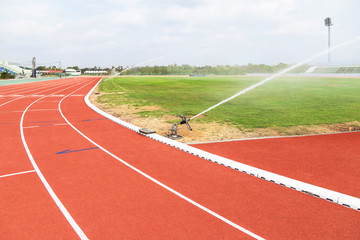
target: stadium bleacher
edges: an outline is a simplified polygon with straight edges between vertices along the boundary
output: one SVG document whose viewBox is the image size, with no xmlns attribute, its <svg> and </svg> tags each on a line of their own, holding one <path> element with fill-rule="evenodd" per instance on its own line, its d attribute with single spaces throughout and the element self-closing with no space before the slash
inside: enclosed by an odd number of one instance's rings
<svg viewBox="0 0 360 240">
<path fill-rule="evenodd" d="M 31 75 L 31 70 L 26 69 L 21 67 L 14 63 L 12 63 L 8 61 L 0 61 L 0 73 L 8 71 L 7 72 L 13 75 Z"/>
</svg>

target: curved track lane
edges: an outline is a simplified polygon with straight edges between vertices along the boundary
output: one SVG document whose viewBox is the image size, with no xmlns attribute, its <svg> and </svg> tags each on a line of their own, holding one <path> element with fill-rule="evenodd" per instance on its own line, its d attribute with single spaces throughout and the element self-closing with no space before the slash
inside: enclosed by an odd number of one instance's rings
<svg viewBox="0 0 360 240">
<path fill-rule="evenodd" d="M 360 158 L 360 132 L 354 132 L 352 133 L 346 133 L 323 135 L 292 137 L 271 138 L 248 140 L 195 144 L 192 146 L 218 155 L 230 158 L 236 161 L 266 170 L 298 180 L 343 193 L 359 198 L 360 196 Z"/>
<path fill-rule="evenodd" d="M 84 102 L 84 96 L 96 82 L 83 86 L 91 80 L 82 82 L 82 88 L 75 92 L 75 87 L 61 96 L 49 97 L 39 100 L 29 107 L 23 119 L 23 131 L 29 150 L 46 180 L 82 230 L 90 239 L 251 239 L 257 236 L 269 239 L 357 239 L 360 235 L 360 217 L 359 212 L 309 196 L 207 161 L 147 138 L 118 125 L 89 109 Z M 37 203 L 36 197 L 49 203 L 49 210 L 44 212 L 53 222 L 57 222 L 62 230 L 53 231 L 52 239 L 74 239 L 78 237 L 50 197 L 34 172 L 2 179 L 15 181 L 14 185 L 20 188 L 27 186 L 23 178 L 32 177 L 36 182 L 35 186 L 40 192 L 26 203 L 33 204 Z M 257 235 L 248 235 L 165 188 L 133 169 L 135 168 L 145 173 L 182 195 L 238 225 Z M 22 154 L 14 158 L 25 166 L 17 171 L 31 170 L 29 162 Z M 48 230 L 46 221 L 42 221 L 37 232 L 34 228 L 26 230 L 36 236 L 40 236 L 42 231 Z M 21 107 L 24 111 L 34 100 L 26 99 L 16 101 L 19 105 L 12 108 Z M 21 214 L 15 209 L 10 207 L 10 201 L 7 197 L 4 205 L 10 215 Z M 19 123 L 22 113 L 12 114 L 9 120 Z M 6 239 L 16 239 L 16 233 L 8 230 Z M 22 223 L 29 223 L 31 214 L 25 214 Z M 19 202 L 24 201 L 23 191 L 19 191 Z M 134 168 L 130 168 L 118 159 L 125 161 Z M 13 102 L 6 106 L 11 110 Z M 41 109 L 52 109 L 44 111 L 35 111 Z M 3 182 L 0 177 L 0 189 Z M 15 132 L 9 130 L 8 135 Z M 20 225 L 26 229 L 26 224 Z M 1 159 L 7 158 L 3 154 Z"/>
<path fill-rule="evenodd" d="M 0 201 L 1 210 L 0 221 L 0 232 L 3 239 L 51 239 L 54 235 L 58 239 L 72 239 L 77 237 L 75 233 L 63 216 L 50 197 L 30 163 L 26 153 L 19 138 L 19 125 L 22 114 L 28 105 L 36 99 L 32 98 L 22 98 L 0 107 L 1 122 L 0 127 L 2 135 L 0 139 L 0 190 L 1 194 Z M 47 90 L 42 93 L 49 94 L 70 87 L 75 83 L 80 83 L 74 79 L 72 80 L 63 82 L 55 87 L 54 84 L 43 83 L 45 87 L 47 84 Z M 0 87 L 0 95 L 4 88 Z M 33 109 L 36 110 L 45 110 L 43 109 Z M 22 90 L 27 88 L 23 86 Z"/>
</svg>

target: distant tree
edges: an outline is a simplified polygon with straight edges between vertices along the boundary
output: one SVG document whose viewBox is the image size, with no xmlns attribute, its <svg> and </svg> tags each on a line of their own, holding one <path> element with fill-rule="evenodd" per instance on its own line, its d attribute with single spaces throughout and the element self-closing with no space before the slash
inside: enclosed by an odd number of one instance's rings
<svg viewBox="0 0 360 240">
<path fill-rule="evenodd" d="M 116 69 L 116 71 L 120 72 L 124 69 L 122 65 L 121 67 L 120 64 Z"/>
<path fill-rule="evenodd" d="M 6 70 L 6 71 L 1 73 L 0 76 L 1 79 L 11 79 L 15 77 L 15 76 L 11 74 Z"/>
<path fill-rule="evenodd" d="M 279 71 L 289 66 L 283 63 L 280 63 L 276 65 L 256 64 L 252 64 L 250 63 L 246 65 L 222 65 L 212 66 L 208 65 L 202 66 L 193 66 L 186 64 L 180 65 L 174 64 L 166 66 L 148 66 L 131 68 L 121 74 L 130 75 L 179 75 L 202 74 L 206 75 L 210 74 L 217 75 L 236 75 L 250 73 L 274 73 Z M 100 70 L 102 69 L 96 66 L 92 68 L 83 68 L 81 69 L 83 72 L 87 70 Z M 129 67 L 119 66 L 114 69 L 119 72 Z M 110 72 L 111 68 L 104 68 L 104 70 Z M 303 70 L 299 68 L 298 72 L 303 72 Z"/>
<path fill-rule="evenodd" d="M 46 66 L 39 66 L 35 69 L 41 71 L 43 70 L 46 70 L 47 69 Z"/>
<path fill-rule="evenodd" d="M 71 67 L 67 67 L 75 70 L 80 70 L 78 66 L 75 66 Z"/>
</svg>

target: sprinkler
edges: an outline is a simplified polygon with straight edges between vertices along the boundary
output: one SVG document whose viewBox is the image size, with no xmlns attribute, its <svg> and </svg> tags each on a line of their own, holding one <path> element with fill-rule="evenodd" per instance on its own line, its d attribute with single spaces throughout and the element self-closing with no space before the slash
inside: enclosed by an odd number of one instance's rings
<svg viewBox="0 0 360 240">
<path fill-rule="evenodd" d="M 168 131 L 169 134 L 165 136 L 172 139 L 180 139 L 183 137 L 179 135 L 177 133 L 177 127 L 180 125 L 185 124 L 187 125 L 189 130 L 192 130 L 189 124 L 189 121 L 200 116 L 209 111 L 217 107 L 222 104 L 227 102 L 235 98 L 264 84 L 269 81 L 286 73 L 321 56 L 331 52 L 336 49 L 339 48 L 349 45 L 355 42 L 360 41 L 360 36 L 357 36 L 357 37 L 347 42 L 337 45 L 326 50 L 316 54 L 309 58 L 296 64 L 289 67 L 277 73 L 272 75 L 257 83 L 253 85 L 222 101 L 209 108 L 198 114 L 188 119 L 187 120 L 185 116 L 181 115 L 180 116 L 183 120 L 179 123 L 173 124 L 171 128 Z"/>
<path fill-rule="evenodd" d="M 178 135 L 178 126 L 181 125 L 186 124 L 187 128 L 191 131 L 192 131 L 192 129 L 189 123 L 190 119 L 187 119 L 185 116 L 181 115 L 180 114 L 181 121 L 178 123 L 174 123 L 168 131 L 168 134 L 165 136 L 171 139 L 175 140 L 183 138 L 183 136 Z"/>
</svg>

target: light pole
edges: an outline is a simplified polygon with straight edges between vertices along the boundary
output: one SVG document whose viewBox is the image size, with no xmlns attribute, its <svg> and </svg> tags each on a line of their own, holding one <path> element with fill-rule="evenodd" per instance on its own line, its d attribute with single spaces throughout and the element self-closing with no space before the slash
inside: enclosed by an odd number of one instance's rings
<svg viewBox="0 0 360 240">
<path fill-rule="evenodd" d="M 330 26 L 332 26 L 333 25 L 331 21 L 331 18 L 327 17 L 325 20 L 325 26 L 329 27 L 328 28 L 328 48 L 332 47 L 331 46 L 330 41 Z M 328 63 L 330 64 L 331 59 L 330 58 L 330 51 L 328 54 Z"/>
<path fill-rule="evenodd" d="M 36 59 L 37 58 L 33 57 L 32 62 L 32 77 L 36 78 Z"/>
</svg>

